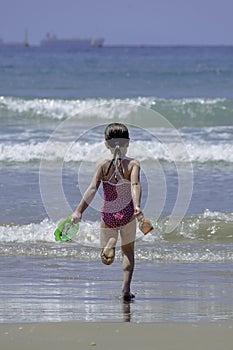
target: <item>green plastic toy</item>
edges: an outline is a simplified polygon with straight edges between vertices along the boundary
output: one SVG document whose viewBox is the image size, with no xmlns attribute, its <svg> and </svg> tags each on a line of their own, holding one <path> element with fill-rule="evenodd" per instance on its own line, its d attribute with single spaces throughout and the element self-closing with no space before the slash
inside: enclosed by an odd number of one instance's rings
<svg viewBox="0 0 233 350">
<path fill-rule="evenodd" d="M 69 216 L 58 224 L 57 228 L 54 233 L 55 239 L 56 241 L 60 241 L 64 242 L 72 240 L 77 234 L 79 227 L 79 223 L 73 224 L 71 223 L 72 217 L 73 216 Z"/>
</svg>

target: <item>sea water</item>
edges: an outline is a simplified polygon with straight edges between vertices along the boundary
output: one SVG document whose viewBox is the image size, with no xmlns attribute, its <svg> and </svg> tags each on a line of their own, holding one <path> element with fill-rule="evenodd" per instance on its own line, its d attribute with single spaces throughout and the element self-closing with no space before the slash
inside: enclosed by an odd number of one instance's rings
<svg viewBox="0 0 233 350">
<path fill-rule="evenodd" d="M 0 322 L 58 321 L 63 320 L 157 322 L 166 321 L 232 320 L 233 244 L 232 176 L 233 166 L 233 47 L 157 47 L 149 48 L 105 47 L 97 50 L 62 52 L 43 51 L 38 48 L 0 49 L 0 231 L 1 287 Z M 102 197 L 101 188 L 90 207 L 84 214 L 77 239 L 67 244 L 55 242 L 53 233 L 59 220 L 70 214 L 77 204 L 91 179 L 97 159 L 108 156 L 103 140 L 103 132 L 107 124 L 116 121 L 128 124 L 131 139 L 128 154 L 141 162 L 142 204 L 146 215 L 153 223 L 155 231 L 145 236 L 137 229 L 136 246 L 136 266 L 132 287 L 137 296 L 133 304 L 121 304 L 120 293 L 122 276 L 120 247 L 117 248 L 115 264 L 109 267 L 102 266 L 99 257 L 99 226 Z"/>
</svg>

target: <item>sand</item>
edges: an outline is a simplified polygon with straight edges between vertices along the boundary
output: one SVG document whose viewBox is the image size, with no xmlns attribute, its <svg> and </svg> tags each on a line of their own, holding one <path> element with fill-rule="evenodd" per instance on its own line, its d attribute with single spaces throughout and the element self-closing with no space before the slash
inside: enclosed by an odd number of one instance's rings
<svg viewBox="0 0 233 350">
<path fill-rule="evenodd" d="M 0 348 L 3 350 L 29 350 L 47 349 L 51 350 L 94 349 L 92 348 L 114 350 L 118 349 L 147 350 L 154 349 L 165 350 L 181 350 L 185 349 L 190 350 L 198 349 L 209 350 L 232 350 L 233 346 L 233 324 L 229 323 L 221 323 L 223 324 L 211 323 L 184 324 L 178 323 L 169 324 L 133 323 L 92 323 L 70 322 L 62 323 L 42 323 L 20 324 L 0 324 Z"/>
</svg>

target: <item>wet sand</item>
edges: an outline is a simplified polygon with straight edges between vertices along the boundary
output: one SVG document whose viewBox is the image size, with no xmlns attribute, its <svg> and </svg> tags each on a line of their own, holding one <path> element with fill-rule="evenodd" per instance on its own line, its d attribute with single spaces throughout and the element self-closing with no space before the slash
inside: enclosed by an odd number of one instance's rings
<svg viewBox="0 0 233 350">
<path fill-rule="evenodd" d="M 171 323 L 158 324 L 146 323 L 137 324 L 133 323 L 92 323 L 70 322 L 63 322 L 59 323 L 42 323 L 20 324 L 0 324 L 0 348 L 6 350 L 26 350 L 31 349 L 35 350 L 44 349 L 56 350 L 89 349 L 93 348 L 100 349 L 116 350 L 120 349 L 149 350 L 161 349 L 168 350 L 183 350 L 206 349 L 217 350 L 221 349 L 226 350 L 232 350 L 233 338 L 233 323 L 199 323 L 193 324 Z"/>
</svg>

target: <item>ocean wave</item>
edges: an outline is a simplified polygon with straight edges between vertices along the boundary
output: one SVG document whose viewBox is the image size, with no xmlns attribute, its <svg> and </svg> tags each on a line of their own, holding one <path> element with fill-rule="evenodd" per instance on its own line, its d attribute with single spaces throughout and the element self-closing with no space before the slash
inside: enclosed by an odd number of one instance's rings
<svg viewBox="0 0 233 350">
<path fill-rule="evenodd" d="M 82 142 L 69 143 L 54 141 L 49 143 L 41 142 L 0 143 L 0 162 L 8 163 L 17 162 L 21 163 L 38 162 L 45 159 L 49 161 L 63 161 L 64 163 L 75 162 L 96 162 L 96 158 L 106 158 L 108 154 L 103 142 L 84 143 Z M 233 163 L 233 146 L 232 142 L 224 142 L 215 144 L 208 142 L 188 141 L 184 143 L 171 142 L 166 144 L 156 141 L 134 141 L 129 149 L 128 156 L 136 158 L 140 161 L 149 161 L 180 162 L 186 163 L 195 162 L 202 163 L 215 162 L 220 162 Z"/>
<path fill-rule="evenodd" d="M 13 97 L 8 97 L 0 96 L 0 116 L 3 115 L 2 111 L 14 112 L 18 114 L 23 115 L 29 118 L 41 117 L 61 120 L 78 115 L 78 119 L 83 119 L 100 120 L 101 122 L 104 120 L 110 120 L 115 118 L 120 119 L 126 119 L 132 111 L 134 113 L 138 106 L 141 106 L 146 108 L 150 108 L 154 100 L 154 98 L 139 97 L 134 99 L 89 99 L 66 100 L 62 99 L 25 99 Z M 126 104 L 128 108 L 125 108 Z"/>
<path fill-rule="evenodd" d="M 5 117 L 6 113 L 13 116 L 17 115 L 27 118 L 41 118 L 55 120 L 63 120 L 70 117 L 76 116 L 81 120 L 95 121 L 96 123 L 115 119 L 118 120 L 127 120 L 128 123 L 134 123 L 141 122 L 142 118 L 149 125 L 156 125 L 156 119 L 154 113 L 144 113 L 140 107 L 158 112 L 168 120 L 174 127 L 191 126 L 198 127 L 203 126 L 232 125 L 233 101 L 231 100 L 216 98 L 193 98 L 171 99 L 164 99 L 153 97 L 144 97 L 117 99 L 108 99 L 100 98 L 68 100 L 69 99 L 41 99 L 37 98 L 31 99 L 26 99 L 15 97 L 10 97 L 0 96 L 0 118 Z"/>
<path fill-rule="evenodd" d="M 152 108 L 156 110 L 166 118 L 176 127 L 188 126 L 193 127 L 217 126 L 226 125 L 232 125 L 233 100 L 231 100 L 216 98 L 184 98 L 182 99 L 159 99 L 154 101 Z"/>
<path fill-rule="evenodd" d="M 155 222 L 152 217 L 151 220 L 155 228 L 153 232 L 145 236 L 137 229 L 136 242 L 136 259 L 141 260 L 153 260 L 191 262 L 210 261 L 220 262 L 227 261 L 233 261 L 232 239 L 233 213 L 212 212 L 207 209 L 204 213 L 190 217 L 184 218 L 178 227 L 171 233 L 165 233 L 168 218 L 162 218 Z M 78 259 L 90 259 L 94 260 L 99 259 L 100 246 L 99 245 L 99 222 L 81 222 L 77 237 L 71 242 L 55 242 L 54 233 L 57 223 L 53 223 L 49 219 L 45 219 L 41 222 L 22 225 L 0 224 L 0 255 L 50 256 L 51 257 L 70 257 Z M 120 251 L 121 250 L 117 249 L 116 259 L 121 259 Z"/>
</svg>

